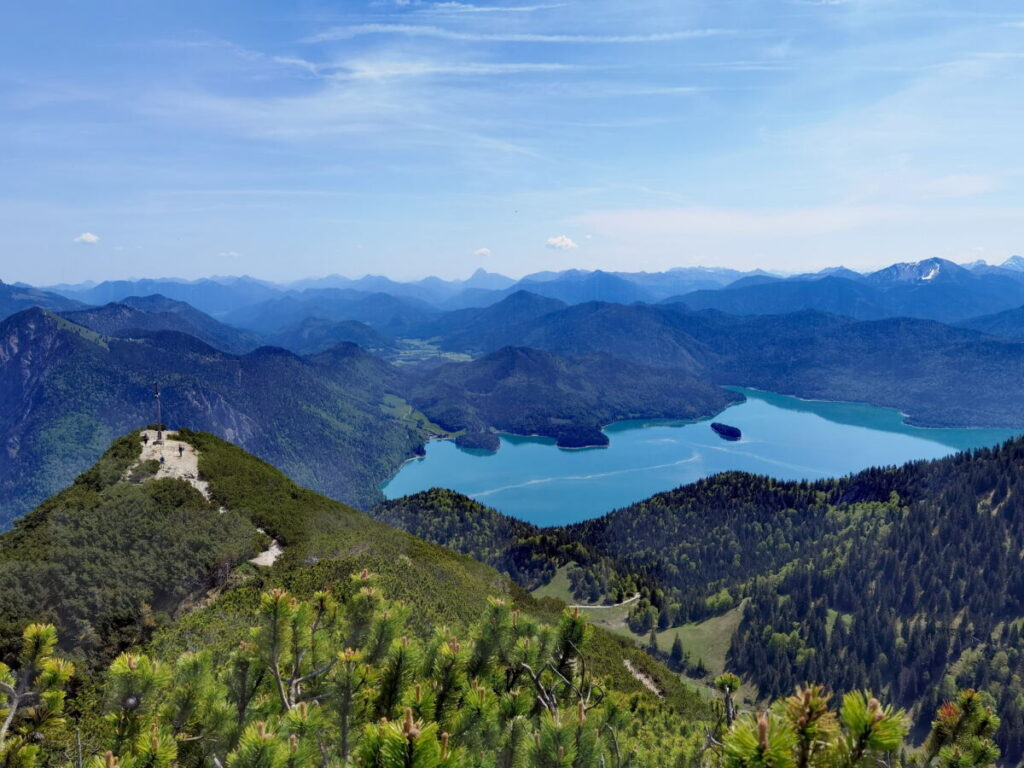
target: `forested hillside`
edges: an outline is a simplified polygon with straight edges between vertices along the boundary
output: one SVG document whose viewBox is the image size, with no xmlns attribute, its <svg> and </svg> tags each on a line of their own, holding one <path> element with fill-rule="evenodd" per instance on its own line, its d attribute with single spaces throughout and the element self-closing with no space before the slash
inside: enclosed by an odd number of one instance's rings
<svg viewBox="0 0 1024 768">
<path fill-rule="evenodd" d="M 631 305 L 591 302 L 557 310 L 516 322 L 481 322 L 441 338 L 444 348 L 481 354 L 509 345 L 542 349 L 564 357 L 606 354 L 630 364 L 674 369 L 715 384 L 746 386 L 808 398 L 850 401 L 897 408 L 908 415 L 910 422 L 926 426 L 1016 426 L 1024 424 L 1024 397 L 1019 397 L 1024 371 L 1024 342 L 927 320 L 899 317 L 860 322 L 819 311 L 801 311 L 775 315 L 741 316 L 715 311 L 691 311 L 685 304 Z"/>
<path fill-rule="evenodd" d="M 119 302 L 110 303 L 100 307 L 64 312 L 62 316 L 75 323 L 107 336 L 125 336 L 134 331 L 176 331 L 189 334 L 222 351 L 234 354 L 242 354 L 261 346 L 261 340 L 256 334 L 240 330 L 224 324 L 186 303 L 156 295 L 128 297 Z"/>
<path fill-rule="evenodd" d="M 802 754 L 808 716 L 817 722 L 811 766 L 853 768 L 903 748 L 911 722 L 903 712 L 860 692 L 844 696 L 838 713 L 830 710 L 829 696 L 816 686 L 801 690 L 757 719 L 737 712 L 738 679 L 726 674 L 714 681 L 722 703 L 709 703 L 640 651 L 589 625 L 584 615 L 532 600 L 486 566 L 410 536 L 300 487 L 268 465 L 211 435 L 183 430 L 168 436 L 197 453 L 198 476 L 153 477 L 164 469 L 140 461 L 140 433 L 120 438 L 98 464 L 1 538 L 4 622 L 0 626 L 0 759 L 12 766 L 160 767 L 226 765 L 238 768 L 345 765 L 391 768 L 571 768 L 746 765 L 770 751 L 777 766 Z M 917 764 L 943 766 L 960 755 L 972 766 L 991 766 L 1000 754 L 990 739 L 1000 724 L 987 694 L 952 692 Z M 285 546 L 285 555 L 269 569 L 245 562 L 266 530 Z"/>
<path fill-rule="evenodd" d="M 236 442 L 294 475 L 300 481 L 353 504 L 370 504 L 380 499 L 378 485 L 423 442 L 424 433 L 417 422 L 393 416 L 382 410 L 389 381 L 365 377 L 370 370 L 350 355 L 337 358 L 329 370 L 281 349 L 261 348 L 241 357 L 224 353 L 189 335 L 169 331 L 133 333 L 130 339 L 105 336 L 38 309 L 24 311 L 0 323 L 0 399 L 7 405 L 0 413 L 0 437 L 7 448 L 0 455 L 0 524 L 4 525 L 87 469 L 117 435 L 153 420 L 152 383 L 160 381 L 166 419 L 196 429 L 211 430 Z M 359 367 L 359 376 L 345 374 L 347 365 Z"/>
<path fill-rule="evenodd" d="M 494 429 L 517 434 L 553 436 L 561 447 L 597 446 L 609 443 L 601 428 L 612 421 L 645 417 L 696 419 L 709 417 L 740 399 L 739 395 L 677 370 L 640 365 L 624 366 L 621 360 L 604 354 L 562 358 L 541 350 L 515 347 L 507 347 L 468 363 L 450 363 L 422 373 L 411 381 L 409 397 L 412 403 L 451 432 L 465 431 L 472 447 L 498 448 L 498 439 Z"/>
<path fill-rule="evenodd" d="M 548 562 L 567 567 L 578 600 L 615 602 L 639 590 L 642 598 L 630 605 L 629 626 L 638 639 L 728 612 L 740 611 L 739 628 L 730 639 L 727 666 L 754 684 L 763 696 L 781 696 L 802 680 L 821 680 L 841 691 L 865 687 L 883 691 L 924 724 L 935 704 L 965 685 L 991 688 L 1004 714 L 998 740 L 1011 761 L 1024 757 L 1024 689 L 1020 684 L 1024 651 L 1019 631 L 1024 617 L 1024 571 L 1019 567 L 1024 544 L 1024 441 L 1017 440 L 995 449 L 980 450 L 941 460 L 872 470 L 832 481 L 793 483 L 739 473 L 722 474 L 652 498 L 606 516 L 565 528 L 539 529 L 506 523 L 497 512 L 439 491 L 388 503 L 377 510 L 381 518 L 444 544 L 475 554 L 532 587 L 551 573 L 536 564 Z"/>
<path fill-rule="evenodd" d="M 25 309 L 36 307 L 40 307 L 53 311 L 72 310 L 85 307 L 84 303 L 54 293 L 27 286 L 11 285 L 0 280 L 0 320 Z"/>
<path fill-rule="evenodd" d="M 0 538 L 3 621 L 0 625 L 0 715 L 11 715 L 0 735 L 0 757 L 9 765 L 110 765 L 199 766 L 226 759 L 231 766 L 325 765 L 328 757 L 365 765 L 465 766 L 483 764 L 559 765 L 568 753 L 577 765 L 619 764 L 661 766 L 700 747 L 708 703 L 641 651 L 587 624 L 555 603 L 538 603 L 488 566 L 372 520 L 356 511 L 298 486 L 272 467 L 212 435 L 181 430 L 173 435 L 198 455 L 198 478 L 153 477 L 161 469 L 140 461 L 140 433 L 121 437 L 96 466 Z M 404 744 L 415 730 L 413 753 L 434 755 L 436 762 L 388 763 L 393 736 Z M 282 544 L 285 552 L 269 569 L 246 561 L 267 539 L 264 530 Z M 289 753 L 298 762 L 274 762 Z"/>
</svg>

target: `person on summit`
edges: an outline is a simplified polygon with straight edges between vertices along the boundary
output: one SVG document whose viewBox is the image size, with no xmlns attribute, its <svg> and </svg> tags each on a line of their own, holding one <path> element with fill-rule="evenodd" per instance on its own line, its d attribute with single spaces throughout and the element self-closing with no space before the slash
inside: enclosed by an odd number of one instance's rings
<svg viewBox="0 0 1024 768">
<path fill-rule="evenodd" d="M 184 446 L 179 444 L 178 448 L 179 454 L 179 458 L 182 457 L 184 450 Z"/>
</svg>

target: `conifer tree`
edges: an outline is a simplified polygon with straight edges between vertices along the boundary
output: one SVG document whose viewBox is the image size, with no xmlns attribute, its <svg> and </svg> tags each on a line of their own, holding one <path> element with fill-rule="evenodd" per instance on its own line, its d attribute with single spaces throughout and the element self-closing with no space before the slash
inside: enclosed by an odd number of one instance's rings
<svg viewBox="0 0 1024 768">
<path fill-rule="evenodd" d="M 984 768 L 995 765 L 1000 756 L 1000 751 L 994 741 L 995 734 L 999 729 L 1001 722 L 996 714 L 992 697 L 986 693 L 968 689 L 959 692 L 955 700 L 946 702 L 939 707 L 925 749 L 926 763 L 941 768 Z"/>
<path fill-rule="evenodd" d="M 837 716 L 828 709 L 828 695 L 818 686 L 797 689 L 796 695 L 775 703 L 770 709 L 759 715 L 746 715 L 738 718 L 723 740 L 723 763 L 726 768 L 857 768 L 899 749 L 908 731 L 906 713 L 885 707 L 867 692 L 851 692 L 845 696 Z"/>
<path fill-rule="evenodd" d="M 671 667 L 678 672 L 685 667 L 685 652 L 678 632 L 675 636 L 671 649 L 669 659 Z"/>
<path fill-rule="evenodd" d="M 58 640 L 55 626 L 47 624 L 31 624 L 24 630 L 17 670 L 0 663 L 0 764 L 20 768 L 31 768 L 38 762 L 39 742 L 62 724 L 67 686 L 75 671 L 72 663 L 54 656 L 54 650 Z"/>
<path fill-rule="evenodd" d="M 620 734 L 633 724 L 594 676 L 585 653 L 592 629 L 578 612 L 564 612 L 556 630 L 520 615 L 501 600 L 492 600 L 472 635 L 463 641 L 442 629 L 425 641 L 395 634 L 407 626 L 409 609 L 383 599 L 366 573 L 357 576 L 354 593 L 342 607 L 324 592 L 305 602 L 278 588 L 262 595 L 251 636 L 218 667 L 206 653 L 185 653 L 172 666 L 140 654 L 124 654 L 113 663 L 107 677 L 106 739 L 92 761 L 96 768 L 162 768 L 209 765 L 221 768 L 308 768 L 337 765 L 389 768 L 462 768 L 470 764 L 498 768 L 537 768 L 544 766 L 625 768 L 631 758 L 621 754 Z"/>
</svg>

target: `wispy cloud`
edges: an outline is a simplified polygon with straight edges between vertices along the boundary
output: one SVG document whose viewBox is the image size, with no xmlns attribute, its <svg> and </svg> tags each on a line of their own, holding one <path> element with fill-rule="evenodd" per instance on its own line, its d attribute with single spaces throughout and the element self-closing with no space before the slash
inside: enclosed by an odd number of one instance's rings
<svg viewBox="0 0 1024 768">
<path fill-rule="evenodd" d="M 559 63 L 517 63 L 513 62 L 495 63 L 452 63 L 433 61 L 355 61 L 342 64 L 338 76 L 356 79 L 376 79 L 394 77 L 407 77 L 443 75 L 464 76 L 487 76 L 568 71 L 583 68 L 575 65 Z"/>
<path fill-rule="evenodd" d="M 321 72 L 320 66 L 315 63 L 298 57 L 280 56 L 274 56 L 270 59 L 275 63 L 289 67 L 294 67 L 305 70 L 314 75 L 319 76 Z"/>
<path fill-rule="evenodd" d="M 100 237 L 93 233 L 89 232 L 85 232 L 73 238 L 73 242 L 80 244 L 91 245 L 96 244 L 100 242 Z"/>
<path fill-rule="evenodd" d="M 464 41 L 493 42 L 610 44 L 626 44 L 663 42 L 696 39 L 735 34 L 733 30 L 713 28 L 693 29 L 647 34 L 613 35 L 523 33 L 500 32 L 492 33 L 462 31 L 427 25 L 385 24 L 363 24 L 358 25 L 334 27 L 311 37 L 305 38 L 305 42 L 315 43 L 350 39 L 370 35 L 394 35 Z"/>
<path fill-rule="evenodd" d="M 557 9 L 565 6 L 565 3 L 509 6 L 483 6 L 470 3 L 456 2 L 439 2 L 428 5 L 425 10 L 447 13 L 529 13 L 541 10 Z"/>
<path fill-rule="evenodd" d="M 484 247 L 485 248 L 480 248 L 473 251 L 473 256 L 482 258 L 490 256 L 492 253 L 491 249 Z"/>
</svg>

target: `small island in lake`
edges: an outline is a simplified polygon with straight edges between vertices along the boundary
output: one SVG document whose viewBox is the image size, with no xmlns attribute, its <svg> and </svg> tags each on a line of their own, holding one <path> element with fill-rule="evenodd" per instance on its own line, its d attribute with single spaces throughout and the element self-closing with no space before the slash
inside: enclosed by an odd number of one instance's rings
<svg viewBox="0 0 1024 768">
<path fill-rule="evenodd" d="M 721 438 L 728 440 L 739 440 L 742 436 L 741 430 L 739 428 L 721 423 L 715 422 L 711 424 L 712 430 L 716 432 Z"/>
</svg>

